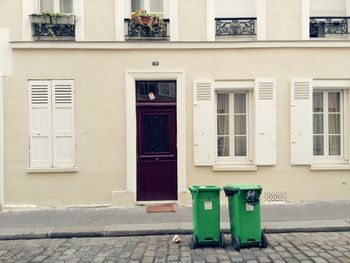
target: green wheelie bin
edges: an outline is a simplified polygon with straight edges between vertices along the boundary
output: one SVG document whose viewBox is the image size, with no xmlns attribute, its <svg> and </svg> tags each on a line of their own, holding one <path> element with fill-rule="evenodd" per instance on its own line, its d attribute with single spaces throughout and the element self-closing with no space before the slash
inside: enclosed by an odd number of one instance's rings
<svg viewBox="0 0 350 263">
<path fill-rule="evenodd" d="M 239 251 L 241 247 L 248 246 L 259 246 L 265 249 L 268 245 L 267 237 L 263 232 L 261 226 L 260 199 L 260 195 L 262 191 L 262 187 L 260 185 L 238 184 L 229 184 L 223 188 L 226 196 L 228 197 L 230 224 L 232 243 L 235 250 Z"/>
<path fill-rule="evenodd" d="M 192 195 L 193 219 L 193 234 L 191 240 L 191 248 L 194 249 L 200 246 L 214 246 L 219 245 L 223 248 L 225 246 L 224 239 L 224 235 L 220 231 L 220 194 L 221 188 L 214 186 L 190 186 L 189 189 Z"/>
</svg>

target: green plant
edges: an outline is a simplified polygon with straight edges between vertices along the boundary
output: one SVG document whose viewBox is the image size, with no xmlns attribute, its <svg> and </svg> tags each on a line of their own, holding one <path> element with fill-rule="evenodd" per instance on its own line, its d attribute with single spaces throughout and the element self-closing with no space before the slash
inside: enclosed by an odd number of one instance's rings
<svg viewBox="0 0 350 263">
<path fill-rule="evenodd" d="M 133 20 L 135 24 L 145 26 L 149 28 L 151 32 L 154 32 L 155 31 L 154 27 L 156 26 L 158 31 L 159 30 L 162 31 L 164 27 L 164 22 L 162 18 L 158 15 L 149 13 L 148 14 L 146 10 L 141 9 L 131 13 L 131 20 Z"/>
</svg>

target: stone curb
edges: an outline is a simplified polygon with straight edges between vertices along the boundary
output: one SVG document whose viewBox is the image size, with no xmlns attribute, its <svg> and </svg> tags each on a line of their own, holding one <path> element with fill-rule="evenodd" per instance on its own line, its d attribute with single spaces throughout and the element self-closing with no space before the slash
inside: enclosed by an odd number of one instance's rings
<svg viewBox="0 0 350 263">
<path fill-rule="evenodd" d="M 26 228 L 0 229 L 0 240 L 38 239 L 57 238 L 71 238 L 94 237 L 110 237 L 133 236 L 158 235 L 167 235 L 180 234 L 178 235 L 192 234 L 192 223 L 173 223 L 169 224 L 164 224 L 112 225 L 103 226 L 79 227 Z M 309 232 L 341 232 L 350 231 L 350 223 L 346 220 L 328 220 L 326 221 L 306 221 L 300 222 L 296 221 L 290 222 L 271 222 L 263 223 L 265 233 L 272 234 L 282 233 Z M 224 222 L 221 226 L 222 233 L 230 234 L 229 224 Z"/>
</svg>

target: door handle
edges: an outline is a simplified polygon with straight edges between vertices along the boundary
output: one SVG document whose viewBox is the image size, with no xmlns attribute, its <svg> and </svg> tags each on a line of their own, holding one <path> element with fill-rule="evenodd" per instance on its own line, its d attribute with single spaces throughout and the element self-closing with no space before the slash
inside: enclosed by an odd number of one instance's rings
<svg viewBox="0 0 350 263">
<path fill-rule="evenodd" d="M 156 161 L 160 161 L 159 160 L 158 156 L 157 158 L 155 158 Z"/>
</svg>

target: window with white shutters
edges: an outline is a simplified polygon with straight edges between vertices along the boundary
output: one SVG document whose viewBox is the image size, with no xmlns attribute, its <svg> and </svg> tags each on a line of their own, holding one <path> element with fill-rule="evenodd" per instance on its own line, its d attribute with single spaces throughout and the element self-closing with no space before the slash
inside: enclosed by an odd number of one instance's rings
<svg viewBox="0 0 350 263">
<path fill-rule="evenodd" d="M 28 82 L 29 98 L 29 125 L 30 131 L 29 152 L 30 150 L 29 160 L 30 168 L 50 168 L 71 167 L 75 167 L 75 160 L 74 107 L 74 82 L 71 80 L 32 80 Z"/>
<path fill-rule="evenodd" d="M 194 161 L 195 165 L 215 166 L 216 167 L 233 166 L 272 165 L 276 165 L 276 81 L 273 79 L 258 79 L 254 81 L 248 80 L 216 81 L 212 80 L 198 80 L 194 81 L 193 91 L 194 111 Z"/>
<path fill-rule="evenodd" d="M 349 111 L 347 101 L 349 96 L 350 80 L 328 80 L 324 79 L 320 80 L 314 79 L 292 79 L 291 94 L 291 163 L 294 165 L 311 165 L 334 164 L 344 164 L 348 163 L 348 153 L 347 139 L 348 122 L 346 117 Z"/>
</svg>

